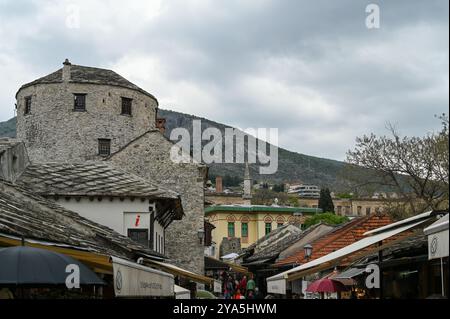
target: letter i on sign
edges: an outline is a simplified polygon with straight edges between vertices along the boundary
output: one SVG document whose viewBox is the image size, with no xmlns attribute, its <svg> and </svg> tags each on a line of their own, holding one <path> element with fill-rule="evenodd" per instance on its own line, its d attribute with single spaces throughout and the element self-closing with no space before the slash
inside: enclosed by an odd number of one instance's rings
<svg viewBox="0 0 450 319">
<path fill-rule="evenodd" d="M 135 227 L 138 227 L 140 222 L 140 215 L 137 215 L 135 222 Z"/>
</svg>

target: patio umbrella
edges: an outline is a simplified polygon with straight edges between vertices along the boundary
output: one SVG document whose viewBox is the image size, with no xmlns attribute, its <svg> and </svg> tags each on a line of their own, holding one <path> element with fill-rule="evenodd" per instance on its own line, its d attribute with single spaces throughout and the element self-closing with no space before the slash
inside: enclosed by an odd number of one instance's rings
<svg viewBox="0 0 450 319">
<path fill-rule="evenodd" d="M 306 292 L 315 292 L 326 293 L 326 292 L 330 293 L 344 291 L 348 289 L 340 282 L 335 280 L 324 278 L 313 282 L 307 287 Z"/>
<path fill-rule="evenodd" d="M 22 246 L 5 248 L 0 249 L 0 285 L 23 285 L 34 286 L 65 285 L 66 279 L 70 273 L 66 272 L 67 265 L 74 264 L 78 266 L 80 271 L 80 285 L 105 285 L 104 281 L 99 278 L 96 274 L 83 264 L 74 258 L 48 250 L 37 248 Z"/>
</svg>

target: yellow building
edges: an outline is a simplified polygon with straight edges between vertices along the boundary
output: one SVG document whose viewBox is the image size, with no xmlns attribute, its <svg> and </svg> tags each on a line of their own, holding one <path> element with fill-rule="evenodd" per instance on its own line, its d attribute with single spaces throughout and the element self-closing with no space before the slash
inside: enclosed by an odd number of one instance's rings
<svg viewBox="0 0 450 319">
<path fill-rule="evenodd" d="M 208 221 L 216 227 L 212 232 L 212 241 L 217 245 L 213 255 L 217 258 L 219 257 L 219 248 L 224 238 L 240 238 L 241 249 L 249 246 L 275 229 L 286 223 L 302 223 L 307 216 L 321 211 L 320 209 L 314 208 L 291 207 L 254 205 L 216 205 L 205 208 L 205 216 Z"/>
<path fill-rule="evenodd" d="M 342 216 L 354 217 L 365 216 L 375 213 L 384 212 L 388 204 L 394 202 L 402 202 L 398 199 L 387 199 L 379 198 L 381 199 L 365 198 L 348 198 L 334 198 L 332 199 L 334 206 L 336 214 Z M 300 206 L 305 207 L 318 207 L 318 199 L 304 198 L 299 198 L 299 202 Z"/>
</svg>

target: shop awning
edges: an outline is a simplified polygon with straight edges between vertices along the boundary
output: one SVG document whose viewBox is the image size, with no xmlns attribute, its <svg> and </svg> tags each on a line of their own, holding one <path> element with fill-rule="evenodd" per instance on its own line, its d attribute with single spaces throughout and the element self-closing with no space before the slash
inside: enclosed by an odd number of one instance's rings
<svg viewBox="0 0 450 319">
<path fill-rule="evenodd" d="M 443 217 L 439 219 L 434 223 L 424 229 L 424 233 L 428 236 L 428 260 L 449 257 L 449 213 Z"/>
<path fill-rule="evenodd" d="M 230 269 L 235 272 L 245 274 L 250 274 L 250 272 L 247 267 L 245 267 L 241 265 L 234 264 L 234 263 L 221 260 L 209 256 L 205 256 L 205 269 L 217 269 L 230 270 Z"/>
<path fill-rule="evenodd" d="M 345 271 L 335 275 L 329 278 L 336 279 L 346 279 L 353 278 L 365 272 L 365 269 L 353 268 L 349 268 L 349 269 Z"/>
<path fill-rule="evenodd" d="M 421 224 L 428 219 L 424 219 L 419 221 L 382 232 L 362 239 L 352 244 L 342 248 L 329 254 L 294 268 L 271 277 L 267 278 L 268 293 L 285 294 L 285 290 L 286 284 L 281 281 L 290 281 L 298 279 L 308 274 L 331 268 L 333 263 L 337 263 L 344 258 L 361 250 L 381 241 L 410 229 Z"/>
<path fill-rule="evenodd" d="M 429 226 L 424 229 L 424 234 L 426 235 L 430 235 L 439 232 L 444 231 L 449 229 L 449 215 L 448 212 L 445 216 L 439 219 L 435 222 Z"/>
<path fill-rule="evenodd" d="M 84 263 L 97 273 L 112 274 L 112 268 L 109 260 L 109 256 L 104 255 L 93 252 L 86 249 L 82 249 L 74 246 L 57 243 L 48 242 L 40 240 L 35 240 L 26 238 L 24 240 L 27 246 L 40 248 L 60 253 L 70 256 Z M 0 234 L 0 246 L 20 246 L 22 239 L 16 236 Z"/>
<path fill-rule="evenodd" d="M 189 290 L 177 285 L 174 285 L 175 300 L 176 299 L 190 299 L 190 290 Z"/>
<path fill-rule="evenodd" d="M 116 257 L 111 257 L 111 261 L 113 266 L 114 292 L 116 297 L 174 297 L 174 276 L 164 272 Z"/>
<path fill-rule="evenodd" d="M 178 276 L 186 278 L 195 282 L 211 285 L 213 284 L 214 279 L 209 277 L 192 272 L 171 264 L 166 263 L 149 259 L 144 259 L 145 263 L 169 273 L 175 276 Z"/>
<path fill-rule="evenodd" d="M 432 216 L 436 215 L 437 213 L 433 211 L 428 211 L 399 221 L 389 224 L 385 226 L 381 227 L 368 231 L 364 234 L 365 236 L 372 235 L 379 233 L 383 233 L 389 230 L 395 229 L 401 226 L 403 227 L 404 226 L 419 222 L 419 221 L 423 221 L 427 220 Z"/>
<path fill-rule="evenodd" d="M 261 265 L 273 259 L 271 258 L 267 259 L 262 259 L 246 263 L 245 262 L 245 266 L 254 266 Z"/>
<path fill-rule="evenodd" d="M 349 268 L 349 269 L 339 274 L 334 275 L 328 278 L 339 281 L 342 283 L 347 286 L 351 286 L 356 284 L 356 282 L 353 278 L 358 276 L 365 272 L 365 269 L 353 268 Z"/>
</svg>

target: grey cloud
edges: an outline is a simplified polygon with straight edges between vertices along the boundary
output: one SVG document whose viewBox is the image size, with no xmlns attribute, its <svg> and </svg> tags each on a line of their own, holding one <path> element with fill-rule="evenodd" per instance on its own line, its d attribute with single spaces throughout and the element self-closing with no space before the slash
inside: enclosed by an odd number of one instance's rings
<svg viewBox="0 0 450 319">
<path fill-rule="evenodd" d="M 122 21 L 105 6 L 97 22 L 92 1 L 79 1 L 82 14 L 80 30 L 67 29 L 63 24 L 64 12 L 47 17 L 49 23 L 39 20 L 45 8 L 33 2 L 22 11 L 13 1 L 0 1 L 0 36 L 3 26 L 19 22 L 23 24 L 17 32 L 6 34 L 10 44 L 0 45 L 0 62 L 3 53 L 31 72 L 29 80 L 59 68 L 63 58 L 69 57 L 74 63 L 99 66 L 117 65 L 125 57 L 153 57 L 160 65 L 163 73 L 151 75 L 144 79 L 135 76 L 136 65 L 125 70 L 128 76 L 163 101 L 177 99 L 177 103 L 160 106 L 198 115 L 242 128 L 279 126 L 280 144 L 292 150 L 315 155 L 343 159 L 346 150 L 352 146 L 355 136 L 370 132 L 384 133 L 385 121 L 397 123 L 404 133 L 420 135 L 437 127 L 439 123 L 433 118 L 433 114 L 444 112 L 448 107 L 448 91 L 443 82 L 448 81 L 448 1 L 407 1 L 377 1 L 381 9 L 381 30 L 369 30 L 364 26 L 366 1 L 353 0 L 335 1 L 228 1 L 219 5 L 215 2 L 183 1 L 162 1 L 162 14 L 144 23 L 138 11 L 134 21 Z M 0 90 L 0 117 L 5 120 L 12 115 L 11 109 L 4 110 L 5 105 L 12 105 L 14 91 Z M 109 1 L 115 14 L 131 10 L 122 1 Z M 251 79 L 267 80 L 268 87 L 258 87 Z M 39 22 L 38 33 L 24 31 Z M 164 78 L 156 92 L 152 86 L 159 82 L 152 76 Z M 204 100 L 191 97 L 202 93 L 206 94 Z M 11 81 L 8 76 L 2 75 L 0 82 Z M 24 76 L 15 76 L 12 81 L 23 81 Z M 314 138 L 323 134 L 323 140 Z M 193 87 L 197 92 L 189 94 Z"/>
</svg>

